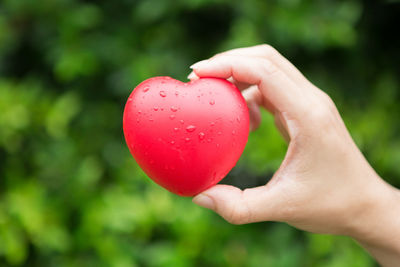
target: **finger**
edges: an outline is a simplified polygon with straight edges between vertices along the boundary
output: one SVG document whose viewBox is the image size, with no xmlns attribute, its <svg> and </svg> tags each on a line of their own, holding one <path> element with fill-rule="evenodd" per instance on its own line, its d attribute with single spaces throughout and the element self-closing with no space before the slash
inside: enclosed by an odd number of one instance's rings
<svg viewBox="0 0 400 267">
<path fill-rule="evenodd" d="M 248 105 L 250 118 L 250 131 L 252 131 L 256 130 L 259 126 L 261 122 L 261 114 L 257 103 L 261 103 L 260 100 L 255 99 L 258 97 L 259 99 L 261 96 L 256 86 L 253 86 L 252 90 L 248 89 L 249 85 L 249 84 L 237 82 L 232 77 L 227 80 L 231 82 L 242 92 L 242 93 Z M 192 81 L 199 79 L 199 77 L 193 72 L 192 72 L 186 77 Z"/>
<path fill-rule="evenodd" d="M 249 112 L 250 120 L 250 131 L 254 131 L 258 128 L 261 123 L 261 114 L 259 106 L 254 102 L 249 102 L 251 103 L 248 103 Z"/>
<path fill-rule="evenodd" d="M 242 94 L 245 99 L 246 100 L 249 111 L 250 121 L 250 131 L 252 131 L 256 130 L 259 126 L 261 122 L 261 114 L 259 106 L 263 104 L 262 101 L 262 96 L 260 92 L 257 87 L 258 86 L 252 86 L 247 89 L 242 91 Z"/>
<path fill-rule="evenodd" d="M 305 91 L 294 83 L 283 71 L 273 64 L 268 59 L 252 57 L 242 56 L 221 55 L 221 56 L 197 63 L 191 66 L 198 77 L 217 77 L 226 79 L 232 77 L 239 82 L 257 85 L 266 101 L 271 103 L 273 109 L 286 112 L 293 117 L 297 117 L 302 114 L 306 106 L 305 95 Z"/>
<path fill-rule="evenodd" d="M 274 64 L 282 70 L 289 77 L 297 84 L 300 86 L 310 86 L 311 84 L 305 76 L 287 59 L 274 48 L 272 46 L 265 44 L 261 45 L 250 47 L 233 49 L 225 52 L 220 53 L 214 56 L 215 57 L 226 55 L 253 56 L 251 57 L 263 57 L 268 59 Z"/>
<path fill-rule="evenodd" d="M 239 82 L 234 79 L 231 77 L 226 80 L 230 81 L 232 83 L 241 91 L 245 90 L 251 86 L 250 84 Z"/>
<path fill-rule="evenodd" d="M 194 81 L 200 78 L 192 71 L 187 77 L 187 79 L 191 80 L 189 81 Z"/>
<path fill-rule="evenodd" d="M 277 219 L 278 203 L 279 198 L 276 195 L 273 190 L 268 188 L 267 186 L 263 186 L 247 189 L 243 191 L 236 187 L 228 185 L 217 185 L 192 198 L 194 203 L 200 206 L 213 210 L 229 222 L 233 224 L 242 224 Z"/>
</svg>

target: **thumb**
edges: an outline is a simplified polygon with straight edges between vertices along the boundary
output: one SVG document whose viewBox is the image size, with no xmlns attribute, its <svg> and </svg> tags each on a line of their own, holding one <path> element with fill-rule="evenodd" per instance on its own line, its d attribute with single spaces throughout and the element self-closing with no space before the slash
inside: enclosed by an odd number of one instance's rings
<svg viewBox="0 0 400 267">
<path fill-rule="evenodd" d="M 278 204 L 274 195 L 273 191 L 266 186 L 262 186 L 243 190 L 233 186 L 227 185 L 217 185 L 201 193 L 193 198 L 194 203 L 200 206 L 213 210 L 229 222 L 233 224 L 242 224 L 261 221 L 270 220 L 274 219 Z"/>
</svg>

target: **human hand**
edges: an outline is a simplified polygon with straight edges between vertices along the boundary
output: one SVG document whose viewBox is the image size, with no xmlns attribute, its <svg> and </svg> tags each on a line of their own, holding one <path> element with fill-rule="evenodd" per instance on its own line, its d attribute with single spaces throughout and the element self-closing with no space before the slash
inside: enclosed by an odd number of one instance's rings
<svg viewBox="0 0 400 267">
<path fill-rule="evenodd" d="M 391 209 L 393 203 L 400 203 L 399 192 L 381 179 L 370 166 L 351 138 L 331 98 L 311 83 L 286 59 L 268 44 L 253 47 L 236 49 L 219 54 L 207 60 L 198 62 L 192 66 L 193 72 L 188 77 L 193 80 L 202 77 L 216 77 L 228 79 L 237 84 L 239 89 L 249 88 L 243 92 L 249 107 L 252 128 L 256 128 L 260 121 L 259 107 L 266 108 L 274 116 L 277 127 L 289 143 L 288 151 L 280 167 L 269 182 L 263 186 L 243 190 L 227 185 L 217 185 L 196 196 L 192 201 L 201 206 L 214 210 L 229 222 L 235 224 L 240 224 L 263 221 L 279 221 L 288 223 L 298 228 L 312 232 L 348 235 L 362 242 L 373 244 L 384 241 L 380 240 L 385 229 L 377 233 L 371 229 L 380 228 L 382 223 L 398 217 L 399 208 Z"/>
</svg>

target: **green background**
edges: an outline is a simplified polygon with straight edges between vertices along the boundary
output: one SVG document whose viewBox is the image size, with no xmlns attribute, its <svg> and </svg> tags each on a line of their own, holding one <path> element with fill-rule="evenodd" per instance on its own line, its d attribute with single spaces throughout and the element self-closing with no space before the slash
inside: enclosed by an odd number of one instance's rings
<svg viewBox="0 0 400 267">
<path fill-rule="evenodd" d="M 372 258 L 350 238 L 306 233 L 282 223 L 261 223 L 239 226 L 230 225 L 217 215 L 192 204 L 191 199 L 176 196 L 155 185 L 138 167 L 126 147 L 122 131 L 122 115 L 125 101 L 133 88 L 143 80 L 153 76 L 167 75 L 184 81 L 189 71 L 188 65 L 224 50 L 263 43 L 271 44 L 292 61 L 311 81 L 331 95 L 338 107 L 352 135 L 369 161 L 381 176 L 394 185 L 400 187 L 400 107 L 399 81 L 400 43 L 398 30 L 400 9 L 399 1 L 323 1 L 277 0 L 273 1 L 183 0 L 167 1 L 103 0 L 99 1 L 47 0 L 1 0 L 0 5 L 0 266 L 286 266 L 376 266 Z M 285 154 L 286 144 L 275 129 L 272 118 L 264 112 L 262 128 L 250 135 L 247 147 L 240 161 L 225 181 L 243 188 L 264 184 L 278 167 Z"/>
</svg>

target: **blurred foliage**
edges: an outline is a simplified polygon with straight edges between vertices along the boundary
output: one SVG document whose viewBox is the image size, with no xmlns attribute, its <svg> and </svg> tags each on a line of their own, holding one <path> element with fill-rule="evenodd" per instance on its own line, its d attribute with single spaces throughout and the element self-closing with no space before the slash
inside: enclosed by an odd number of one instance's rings
<svg viewBox="0 0 400 267">
<path fill-rule="evenodd" d="M 280 223 L 262 223 L 240 226 L 230 225 L 214 214 L 192 204 L 190 199 L 172 195 L 150 181 L 132 159 L 124 142 L 122 131 L 122 115 L 124 103 L 133 87 L 143 80 L 152 76 L 166 75 L 184 80 L 192 63 L 227 49 L 264 43 L 273 45 L 292 61 L 316 84 L 328 92 L 335 101 L 357 143 L 379 174 L 396 186 L 400 186 L 400 106 L 399 102 L 400 42 L 398 31 L 399 2 L 356 0 L 343 1 L 275 0 L 271 1 L 185 0 L 170 1 L 154 0 L 79 1 L 75 0 L 1 0 L 0 5 L 0 266 L 297 266 L 376 266 L 371 257 L 349 238 L 305 233 Z M 284 156 L 286 145 L 274 127 L 272 118 L 266 112 L 260 129 L 251 135 L 246 149 L 239 163 L 225 181 L 245 188 L 265 183 L 277 168 Z"/>
</svg>

